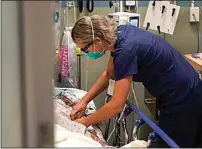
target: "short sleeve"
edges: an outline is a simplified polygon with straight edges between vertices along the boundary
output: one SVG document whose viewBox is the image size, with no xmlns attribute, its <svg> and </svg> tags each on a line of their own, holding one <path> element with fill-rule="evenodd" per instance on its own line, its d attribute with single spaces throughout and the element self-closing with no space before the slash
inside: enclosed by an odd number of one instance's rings
<svg viewBox="0 0 202 149">
<path fill-rule="evenodd" d="M 117 81 L 129 76 L 132 76 L 138 73 L 137 58 L 136 54 L 134 53 L 136 52 L 128 51 L 121 50 L 121 52 L 117 55 L 114 57 L 114 67 L 115 77 L 115 81 Z"/>
</svg>

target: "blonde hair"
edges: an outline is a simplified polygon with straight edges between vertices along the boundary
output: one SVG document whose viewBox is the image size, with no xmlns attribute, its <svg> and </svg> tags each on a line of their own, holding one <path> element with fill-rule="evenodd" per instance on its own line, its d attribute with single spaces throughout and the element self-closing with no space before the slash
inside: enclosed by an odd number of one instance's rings
<svg viewBox="0 0 202 149">
<path fill-rule="evenodd" d="M 115 43 L 117 38 L 117 25 L 115 21 L 104 16 L 100 15 L 94 15 L 90 16 L 85 16 L 79 19 L 75 24 L 72 30 L 72 36 L 73 40 L 82 44 L 87 44 L 93 40 L 93 36 L 92 29 L 93 28 L 94 32 L 94 36 L 99 38 L 104 41 L 107 46 L 110 47 L 114 46 Z M 91 26 L 91 22 L 92 20 L 92 24 Z M 92 26 L 93 24 L 93 27 Z"/>
</svg>

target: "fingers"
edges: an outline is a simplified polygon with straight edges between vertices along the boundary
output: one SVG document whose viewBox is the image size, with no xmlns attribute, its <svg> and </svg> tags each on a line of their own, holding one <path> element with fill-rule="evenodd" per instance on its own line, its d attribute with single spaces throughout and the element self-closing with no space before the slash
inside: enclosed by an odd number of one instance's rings
<svg viewBox="0 0 202 149">
<path fill-rule="evenodd" d="M 77 118 L 81 118 L 84 112 L 82 111 L 80 111 L 77 116 Z"/>
<path fill-rule="evenodd" d="M 71 118 L 71 120 L 75 120 L 76 116 L 79 111 L 75 109 L 74 108 L 73 106 L 70 116 Z"/>
</svg>

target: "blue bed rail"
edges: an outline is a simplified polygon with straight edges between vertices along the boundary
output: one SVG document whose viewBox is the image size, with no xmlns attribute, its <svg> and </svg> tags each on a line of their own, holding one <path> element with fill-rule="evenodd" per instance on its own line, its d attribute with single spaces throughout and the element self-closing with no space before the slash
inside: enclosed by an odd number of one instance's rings
<svg viewBox="0 0 202 149">
<path fill-rule="evenodd" d="M 146 123 L 153 129 L 155 133 L 157 133 L 159 137 L 160 137 L 172 148 L 180 148 L 165 132 L 160 129 L 160 127 L 159 127 L 151 120 L 143 113 L 136 107 L 129 103 L 126 105 L 135 112 L 139 117 L 140 118 Z"/>
</svg>

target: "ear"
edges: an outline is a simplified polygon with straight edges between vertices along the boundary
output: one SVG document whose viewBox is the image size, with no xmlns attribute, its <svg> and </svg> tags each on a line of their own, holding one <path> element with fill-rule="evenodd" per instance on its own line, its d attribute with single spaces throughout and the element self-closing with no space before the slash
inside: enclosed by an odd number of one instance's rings
<svg viewBox="0 0 202 149">
<path fill-rule="evenodd" d="M 95 42 L 97 42 L 101 44 L 103 43 L 103 40 L 101 39 L 102 38 L 96 37 L 94 38 Z"/>
</svg>

